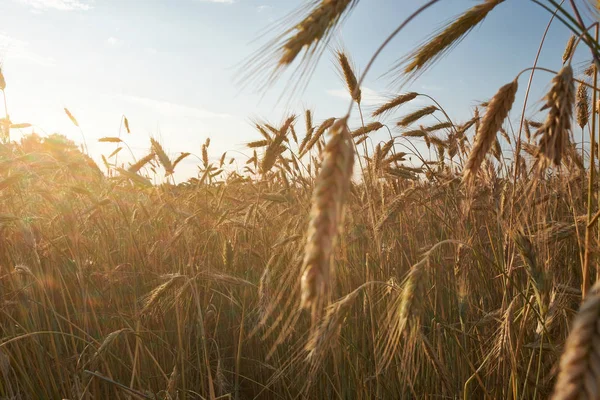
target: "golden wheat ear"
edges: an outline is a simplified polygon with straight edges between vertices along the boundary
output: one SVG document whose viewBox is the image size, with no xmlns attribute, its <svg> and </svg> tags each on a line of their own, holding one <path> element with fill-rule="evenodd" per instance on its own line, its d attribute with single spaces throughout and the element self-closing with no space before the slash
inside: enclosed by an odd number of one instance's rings
<svg viewBox="0 0 600 400">
<path fill-rule="evenodd" d="M 578 126 L 582 129 L 588 124 L 589 120 L 590 113 L 589 98 L 587 88 L 582 82 L 578 86 L 576 97 L 576 118 Z"/>
<path fill-rule="evenodd" d="M 518 83 L 516 79 L 514 81 L 501 87 L 489 103 L 487 110 L 477 130 L 476 134 L 475 143 L 467 161 L 464 171 L 464 179 L 468 184 L 472 183 L 485 157 L 494 143 L 498 132 L 512 107 L 518 87 Z"/>
<path fill-rule="evenodd" d="M 151 147 L 154 153 L 158 158 L 161 164 L 165 170 L 166 175 L 169 175 L 173 173 L 173 166 L 171 161 L 167 154 L 160 143 L 151 137 Z"/>
<path fill-rule="evenodd" d="M 551 164 L 559 166 L 569 144 L 569 136 L 571 129 L 571 122 L 575 100 L 575 90 L 572 67 L 569 65 L 565 65 L 552 80 L 552 86 L 545 98 L 546 102 L 542 109 L 548 109 L 549 110 L 545 121 L 536 133 L 536 136 L 540 136 L 539 144 L 539 151 L 536 156 L 538 160 L 541 170 Z"/>
<path fill-rule="evenodd" d="M 571 35 L 565 47 L 562 57 L 563 64 L 567 62 L 570 59 L 574 49 L 575 41 L 576 39 L 574 35 Z"/>
<path fill-rule="evenodd" d="M 348 89 L 349 93 L 352 98 L 356 103 L 360 105 L 362 99 L 362 95 L 355 72 L 355 68 L 354 68 L 350 59 L 346 52 L 339 50 L 336 53 L 336 57 L 339 64 L 339 68 Z"/>
<path fill-rule="evenodd" d="M 482 22 L 487 15 L 498 5 L 505 0 L 487 0 L 482 3 L 474 6 L 461 15 L 426 42 L 418 47 L 404 58 L 400 62 L 392 72 L 399 70 L 408 75 L 408 79 L 412 79 L 424 71 L 440 58 L 471 31 L 475 26 Z"/>
<path fill-rule="evenodd" d="M 0 66 L 0 90 L 3 91 L 4 91 L 6 87 L 6 83 L 5 78 L 2 71 L 2 69 Z"/>
<path fill-rule="evenodd" d="M 392 99 L 386 103 L 377 108 L 372 114 L 373 118 L 384 114 L 400 106 L 401 105 L 414 99 L 419 95 L 415 92 L 408 92 L 410 93 L 402 94 Z"/>
<path fill-rule="evenodd" d="M 301 307 L 315 310 L 314 305 L 321 303 L 330 284 L 330 264 L 341 219 L 344 202 L 350 185 L 354 161 L 354 156 L 350 133 L 347 128 L 347 117 L 335 122 L 330 130 L 330 138 L 324 150 L 323 162 L 313 190 L 311 215 L 307 234 L 301 281 Z"/>
<path fill-rule="evenodd" d="M 244 85 L 253 80 L 258 82 L 259 88 L 264 89 L 268 87 L 297 59 L 301 59 L 290 81 L 294 89 L 304 86 L 308 81 L 320 57 L 328 44 L 334 30 L 345 18 L 360 0 L 313 0 L 279 22 L 275 28 L 283 32 L 258 50 L 242 67 L 238 81 Z M 295 16 L 302 15 L 299 21 Z"/>
<path fill-rule="evenodd" d="M 577 399 L 600 399 L 600 280 L 592 288 L 583 303 L 575 319 L 570 333 L 567 339 L 560 362 L 560 371 L 554 389 L 553 400 Z"/>
</svg>

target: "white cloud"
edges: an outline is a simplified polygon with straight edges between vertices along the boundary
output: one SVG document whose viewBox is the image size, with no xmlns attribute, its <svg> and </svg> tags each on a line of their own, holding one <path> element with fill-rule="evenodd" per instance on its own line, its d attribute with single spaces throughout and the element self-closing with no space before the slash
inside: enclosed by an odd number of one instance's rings
<svg viewBox="0 0 600 400">
<path fill-rule="evenodd" d="M 196 0 L 202 2 L 220 3 L 227 4 L 231 4 L 235 2 L 235 0 Z"/>
<path fill-rule="evenodd" d="M 55 65 L 55 60 L 51 58 L 40 55 L 30 50 L 27 42 L 20 40 L 2 33 L 0 33 L 0 49 L 3 54 L 6 54 L 6 58 L 22 59 L 44 66 L 51 66 Z"/>
<path fill-rule="evenodd" d="M 374 90 L 364 86 L 361 90 L 361 104 L 368 105 L 378 105 L 387 102 L 388 100 L 385 96 Z M 347 89 L 330 89 L 332 90 L 327 90 L 327 94 L 336 97 L 350 101 L 351 97 Z"/>
<path fill-rule="evenodd" d="M 90 3 L 80 0 L 14 0 L 29 6 L 35 10 L 39 11 L 43 10 L 52 9 L 64 11 L 81 10 L 89 10 L 91 7 Z"/>
<path fill-rule="evenodd" d="M 235 118 L 231 115 L 222 113 L 216 113 L 202 108 L 192 107 L 166 101 L 158 100 L 143 97 L 124 95 L 118 96 L 127 101 L 140 105 L 153 110 L 157 113 L 170 118 L 188 118 L 197 119 L 220 118 L 228 119 Z"/>
<path fill-rule="evenodd" d="M 268 5 L 261 5 L 257 7 L 257 11 L 260 13 L 267 11 L 268 11 L 273 8 L 272 7 Z"/>
<path fill-rule="evenodd" d="M 106 44 L 112 47 L 119 47 L 124 44 L 123 40 L 119 39 L 115 37 L 110 37 L 106 40 Z"/>
</svg>

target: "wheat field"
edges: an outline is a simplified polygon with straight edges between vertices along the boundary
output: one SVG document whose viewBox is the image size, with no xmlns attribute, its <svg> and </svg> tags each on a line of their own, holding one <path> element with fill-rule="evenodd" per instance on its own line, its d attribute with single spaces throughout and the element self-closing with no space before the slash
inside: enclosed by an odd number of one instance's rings
<svg viewBox="0 0 600 400">
<path fill-rule="evenodd" d="M 362 66 L 359 76 L 347 51 L 333 51 L 352 101 L 347 115 L 314 120 L 314 110 L 294 110 L 277 127 L 258 120 L 255 139 L 245 144 L 252 157 L 235 163 L 229 154 L 211 154 L 210 139 L 202 146 L 198 176 L 176 185 L 171 176 L 188 153 L 172 158 L 158 141 L 149 139 L 147 156 L 119 165 L 117 151 L 104 155 L 100 166 L 81 148 L 60 134 L 10 140 L 10 130 L 21 127 L 3 118 L 0 165 L 0 399 L 399 399 L 600 399 L 600 284 L 596 284 L 600 252 L 598 164 L 598 26 L 584 27 L 580 14 L 599 12 L 594 3 L 539 1 L 541 14 L 553 15 L 573 31 L 558 71 L 528 64 L 486 101 L 470 108 L 471 119 L 456 122 L 432 96 L 406 90 L 370 111 L 362 108 L 361 85 L 371 65 Z M 249 59 L 248 78 L 267 70 L 262 82 L 273 81 L 296 61 L 300 86 L 338 28 L 360 0 L 312 0 L 297 24 Z M 390 72 L 409 83 L 499 7 L 503 0 L 479 1 L 404 58 Z M 526 115 L 514 98 L 528 89 L 527 79 L 534 69 L 548 79 L 548 93 L 539 102 L 539 112 Z M 583 67 L 571 64 L 577 46 L 589 59 Z M 389 36 L 401 35 L 403 26 L 436 2 L 427 3 Z M 99 140 L 127 148 L 126 138 L 107 136 Z M 390 138 L 378 143 L 368 140 L 376 132 L 388 132 Z M 404 107 L 419 98 L 427 103 L 408 113 Z M 10 79 L 0 75 L 2 93 Z M 66 114 L 77 127 L 77 118 L 65 108 Z"/>
</svg>

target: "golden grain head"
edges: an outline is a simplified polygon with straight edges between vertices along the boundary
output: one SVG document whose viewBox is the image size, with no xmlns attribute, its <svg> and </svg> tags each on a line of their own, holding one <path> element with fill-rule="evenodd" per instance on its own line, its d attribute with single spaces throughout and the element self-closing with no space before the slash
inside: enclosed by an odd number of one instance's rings
<svg viewBox="0 0 600 400">
<path fill-rule="evenodd" d="M 571 35 L 566 45 L 565 49 L 563 53 L 562 58 L 563 63 L 565 63 L 571 58 L 574 48 L 576 37 L 573 35 Z"/>
<path fill-rule="evenodd" d="M 6 89 L 6 81 L 4 75 L 2 71 L 2 69 L 0 66 L 0 90 L 3 91 Z"/>
<path fill-rule="evenodd" d="M 316 3 L 306 18 L 296 25 L 293 31 L 293 35 L 287 38 L 282 46 L 279 61 L 279 65 L 290 65 L 304 48 L 308 52 L 323 41 L 347 11 L 353 7 L 357 2 L 356 0 L 323 0 Z"/>
<path fill-rule="evenodd" d="M 397 122 L 397 126 L 405 127 L 415 122 L 424 117 L 432 114 L 439 109 L 435 106 L 427 106 L 413 112 L 407 115 Z"/>
<path fill-rule="evenodd" d="M 343 118 L 336 121 L 331 128 L 328 143 L 324 150 L 323 161 L 313 189 L 311 215 L 307 235 L 301 282 L 301 304 L 303 308 L 316 307 L 323 302 L 325 294 L 330 286 L 330 258 L 335 245 L 344 205 L 349 187 L 353 169 L 354 155 L 350 134 L 347 125 L 347 118 Z"/>
<path fill-rule="evenodd" d="M 577 398 L 594 399 L 600 396 L 596 382 L 598 382 L 600 366 L 598 364 L 600 357 L 596 344 L 600 338 L 598 327 L 600 319 L 600 287 L 597 282 L 583 303 L 574 321 L 560 361 L 560 370 L 554 387 L 553 400 L 561 400 Z"/>
<path fill-rule="evenodd" d="M 548 113 L 544 123 L 535 134 L 540 137 L 538 144 L 539 148 L 539 152 L 537 156 L 539 162 L 540 168 L 544 168 L 550 164 L 560 165 L 562 157 L 566 152 L 569 142 L 569 137 L 571 130 L 571 123 L 576 93 L 574 84 L 572 67 L 566 64 L 553 79 L 551 88 L 545 98 L 546 102 L 542 110 L 548 109 Z"/>
<path fill-rule="evenodd" d="M 496 6 L 505 0 L 487 0 L 482 3 L 474 6 L 457 18 L 429 40 L 405 57 L 400 65 L 405 65 L 403 69 L 403 73 L 415 75 L 428 67 L 484 19 Z"/>
<path fill-rule="evenodd" d="M 414 92 L 410 92 L 405 94 L 402 94 L 392 99 L 386 103 L 380 106 L 373 112 L 372 116 L 375 117 L 382 115 L 395 109 L 401 105 L 405 103 L 409 102 L 417 97 L 418 93 Z"/>
<path fill-rule="evenodd" d="M 580 83 L 578 86 L 576 97 L 576 118 L 578 126 L 583 129 L 587 124 L 589 119 L 590 109 L 589 104 L 589 100 L 587 88 L 584 84 Z"/>
<path fill-rule="evenodd" d="M 347 54 L 342 51 L 338 50 L 336 54 L 340 68 L 350 95 L 354 101 L 359 104 L 361 103 L 361 90 L 358 84 L 357 78 L 353 68 Z"/>
<path fill-rule="evenodd" d="M 495 142 L 497 134 L 513 105 L 518 87 L 518 83 L 516 79 L 512 82 L 507 84 L 500 88 L 494 97 L 492 98 L 476 134 L 475 142 L 468 159 L 463 174 L 465 182 L 472 183 L 476 175 L 488 152 Z"/>
</svg>

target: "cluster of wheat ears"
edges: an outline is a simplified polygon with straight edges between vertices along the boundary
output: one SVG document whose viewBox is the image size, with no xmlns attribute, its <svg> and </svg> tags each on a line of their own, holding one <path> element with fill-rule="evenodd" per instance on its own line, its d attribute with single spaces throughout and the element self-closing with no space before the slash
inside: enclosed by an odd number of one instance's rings
<svg viewBox="0 0 600 400">
<path fill-rule="evenodd" d="M 119 151 L 127 147 L 124 135 L 99 139 L 116 145 L 112 154 L 102 157 L 104 171 L 62 135 L 29 135 L 11 143 L 9 131 L 27 126 L 3 118 L 0 157 L 0 399 L 96 399 L 405 398 L 600 399 L 600 286 L 597 281 L 600 247 L 597 142 L 600 51 L 597 22 L 586 28 L 582 16 L 596 15 L 596 4 L 534 0 L 554 23 L 565 24 L 572 32 L 559 71 L 528 65 L 486 102 L 473 107 L 471 119 L 456 124 L 434 98 L 418 92 L 404 92 L 363 115 L 361 85 L 373 62 L 393 38 L 437 0 L 431 0 L 409 16 L 380 47 L 359 77 L 346 51 L 334 52 L 352 100 L 347 115 L 318 121 L 312 109 L 289 115 L 279 126 L 257 119 L 255 126 L 260 139 L 246 144 L 253 155 L 246 160 L 209 156 L 209 139 L 201 148 L 198 177 L 176 185 L 172 177 L 178 164 L 193 153 L 183 152 L 175 159 L 154 139 L 147 155 L 126 165 L 118 162 Z M 301 19 L 258 52 L 245 69 L 251 79 L 267 71 L 261 82 L 271 82 L 294 63 L 294 82 L 304 83 L 334 32 L 360 0 L 311 0 L 299 15 Z M 401 60 L 392 73 L 409 83 L 493 12 L 504 0 L 486 0 L 470 8 Z M 540 114 L 526 115 L 528 94 L 518 119 L 510 115 L 519 89 L 528 92 L 534 72 L 552 77 Z M 590 52 L 589 60 L 577 72 L 571 62 L 578 47 Z M 428 104 L 408 113 L 401 111 L 418 97 Z M 372 140 L 377 130 L 390 138 L 377 143 Z M 152 184 L 151 178 L 164 172 L 164 184 Z M 353 112 L 359 112 L 361 124 L 351 128 Z M 129 121 L 122 116 L 122 129 L 130 135 Z M 0 91 L 7 85 L 0 71 Z M 74 116 L 65 109 L 73 124 L 80 126 Z M 581 129 L 581 144 L 573 139 Z"/>
</svg>

